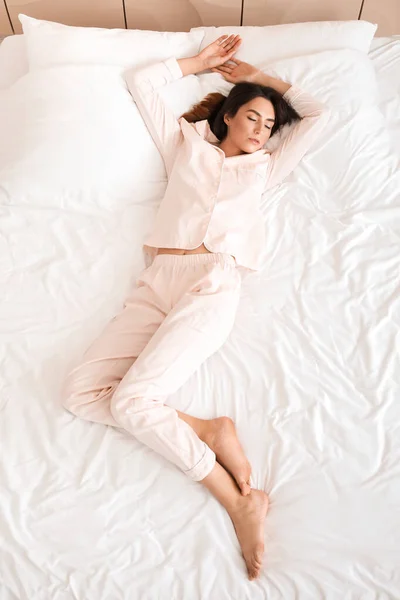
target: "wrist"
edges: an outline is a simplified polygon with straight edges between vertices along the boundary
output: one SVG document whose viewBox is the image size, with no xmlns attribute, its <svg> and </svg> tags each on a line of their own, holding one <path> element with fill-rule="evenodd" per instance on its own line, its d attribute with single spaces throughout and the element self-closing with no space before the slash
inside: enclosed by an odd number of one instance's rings
<svg viewBox="0 0 400 600">
<path fill-rule="evenodd" d="M 255 74 L 253 80 L 252 78 L 253 83 L 257 83 L 257 84 L 266 86 L 270 86 L 270 77 L 262 71 L 258 70 L 259 71 Z"/>
<path fill-rule="evenodd" d="M 182 72 L 183 76 L 191 74 L 195 74 L 207 68 L 204 64 L 203 60 L 197 54 L 196 56 L 185 58 L 177 59 L 178 64 Z"/>
<path fill-rule="evenodd" d="M 202 59 L 200 55 L 196 55 L 194 58 L 196 67 L 196 72 L 200 72 L 205 70 L 208 69 L 207 65 L 206 65 L 204 60 Z"/>
<path fill-rule="evenodd" d="M 263 72 L 261 70 L 255 83 L 257 83 L 274 89 L 282 95 L 283 95 L 291 88 L 291 84 L 279 79 L 266 74 Z"/>
</svg>

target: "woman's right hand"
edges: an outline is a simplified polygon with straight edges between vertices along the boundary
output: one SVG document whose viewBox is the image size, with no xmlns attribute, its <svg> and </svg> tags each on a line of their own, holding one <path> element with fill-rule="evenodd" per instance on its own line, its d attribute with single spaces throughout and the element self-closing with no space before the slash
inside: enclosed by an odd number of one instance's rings
<svg viewBox="0 0 400 600">
<path fill-rule="evenodd" d="M 223 64 L 217 67 L 211 68 L 211 71 L 219 73 L 223 76 L 226 81 L 234 84 L 245 81 L 250 82 L 254 82 L 260 73 L 259 69 L 248 63 L 237 59 L 238 58 L 232 58 Z"/>
</svg>

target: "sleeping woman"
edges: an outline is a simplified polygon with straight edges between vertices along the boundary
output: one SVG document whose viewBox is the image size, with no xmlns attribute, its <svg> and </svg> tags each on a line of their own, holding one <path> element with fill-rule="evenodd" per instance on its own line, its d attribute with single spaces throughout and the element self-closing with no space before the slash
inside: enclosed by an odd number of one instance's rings
<svg viewBox="0 0 400 600">
<path fill-rule="evenodd" d="M 107 325 L 66 379 L 63 392 L 63 405 L 73 414 L 90 421 L 121 428 L 172 463 L 193 480 L 199 482 L 212 493 L 227 511 L 233 523 L 246 565 L 249 579 L 259 577 L 264 551 L 264 521 L 269 507 L 266 492 L 251 488 L 251 468 L 238 439 L 233 421 L 225 416 L 204 420 L 181 412 L 168 405 L 168 397 L 178 390 L 203 363 L 223 345 L 232 329 L 240 297 L 242 273 L 258 271 L 262 266 L 260 258 L 265 232 L 259 205 L 262 194 L 280 183 L 296 166 L 322 132 L 330 113 L 328 108 L 299 87 L 267 75 L 251 65 L 233 58 L 241 43 L 241 36 L 223 35 L 194 57 L 178 59 L 172 57 L 143 68 L 130 70 L 126 75 L 127 86 L 164 160 L 168 183 L 157 212 L 154 225 L 143 246 L 147 264 L 136 280 L 136 285 L 125 300 L 123 309 Z M 228 95 L 212 93 L 180 118 L 176 117 L 159 96 L 159 90 L 170 82 L 207 69 L 219 73 L 233 85 Z M 285 138 L 272 153 L 263 146 L 286 124 L 291 125 Z"/>
</svg>

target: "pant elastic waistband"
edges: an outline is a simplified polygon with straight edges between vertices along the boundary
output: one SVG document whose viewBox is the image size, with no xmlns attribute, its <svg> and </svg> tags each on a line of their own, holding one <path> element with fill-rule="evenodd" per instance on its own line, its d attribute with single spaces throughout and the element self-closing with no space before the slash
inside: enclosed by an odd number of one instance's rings
<svg viewBox="0 0 400 600">
<path fill-rule="evenodd" d="M 184 255 L 172 254 L 160 254 L 155 256 L 154 261 L 158 264 L 166 264 L 178 266 L 181 265 L 193 265 L 209 263 L 217 263 L 236 267 L 236 261 L 234 257 L 226 253 L 199 253 L 197 254 L 188 254 Z"/>
</svg>

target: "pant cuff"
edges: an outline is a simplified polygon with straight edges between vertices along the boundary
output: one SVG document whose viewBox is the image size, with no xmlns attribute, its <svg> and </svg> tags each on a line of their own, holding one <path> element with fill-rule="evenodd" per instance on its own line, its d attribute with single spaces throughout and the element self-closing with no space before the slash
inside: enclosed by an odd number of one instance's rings
<svg viewBox="0 0 400 600">
<path fill-rule="evenodd" d="M 201 459 L 195 466 L 188 470 L 184 471 L 192 480 L 196 481 L 200 481 L 206 477 L 211 472 L 214 467 L 216 460 L 216 456 L 214 452 L 204 443 L 205 451 Z"/>
</svg>

